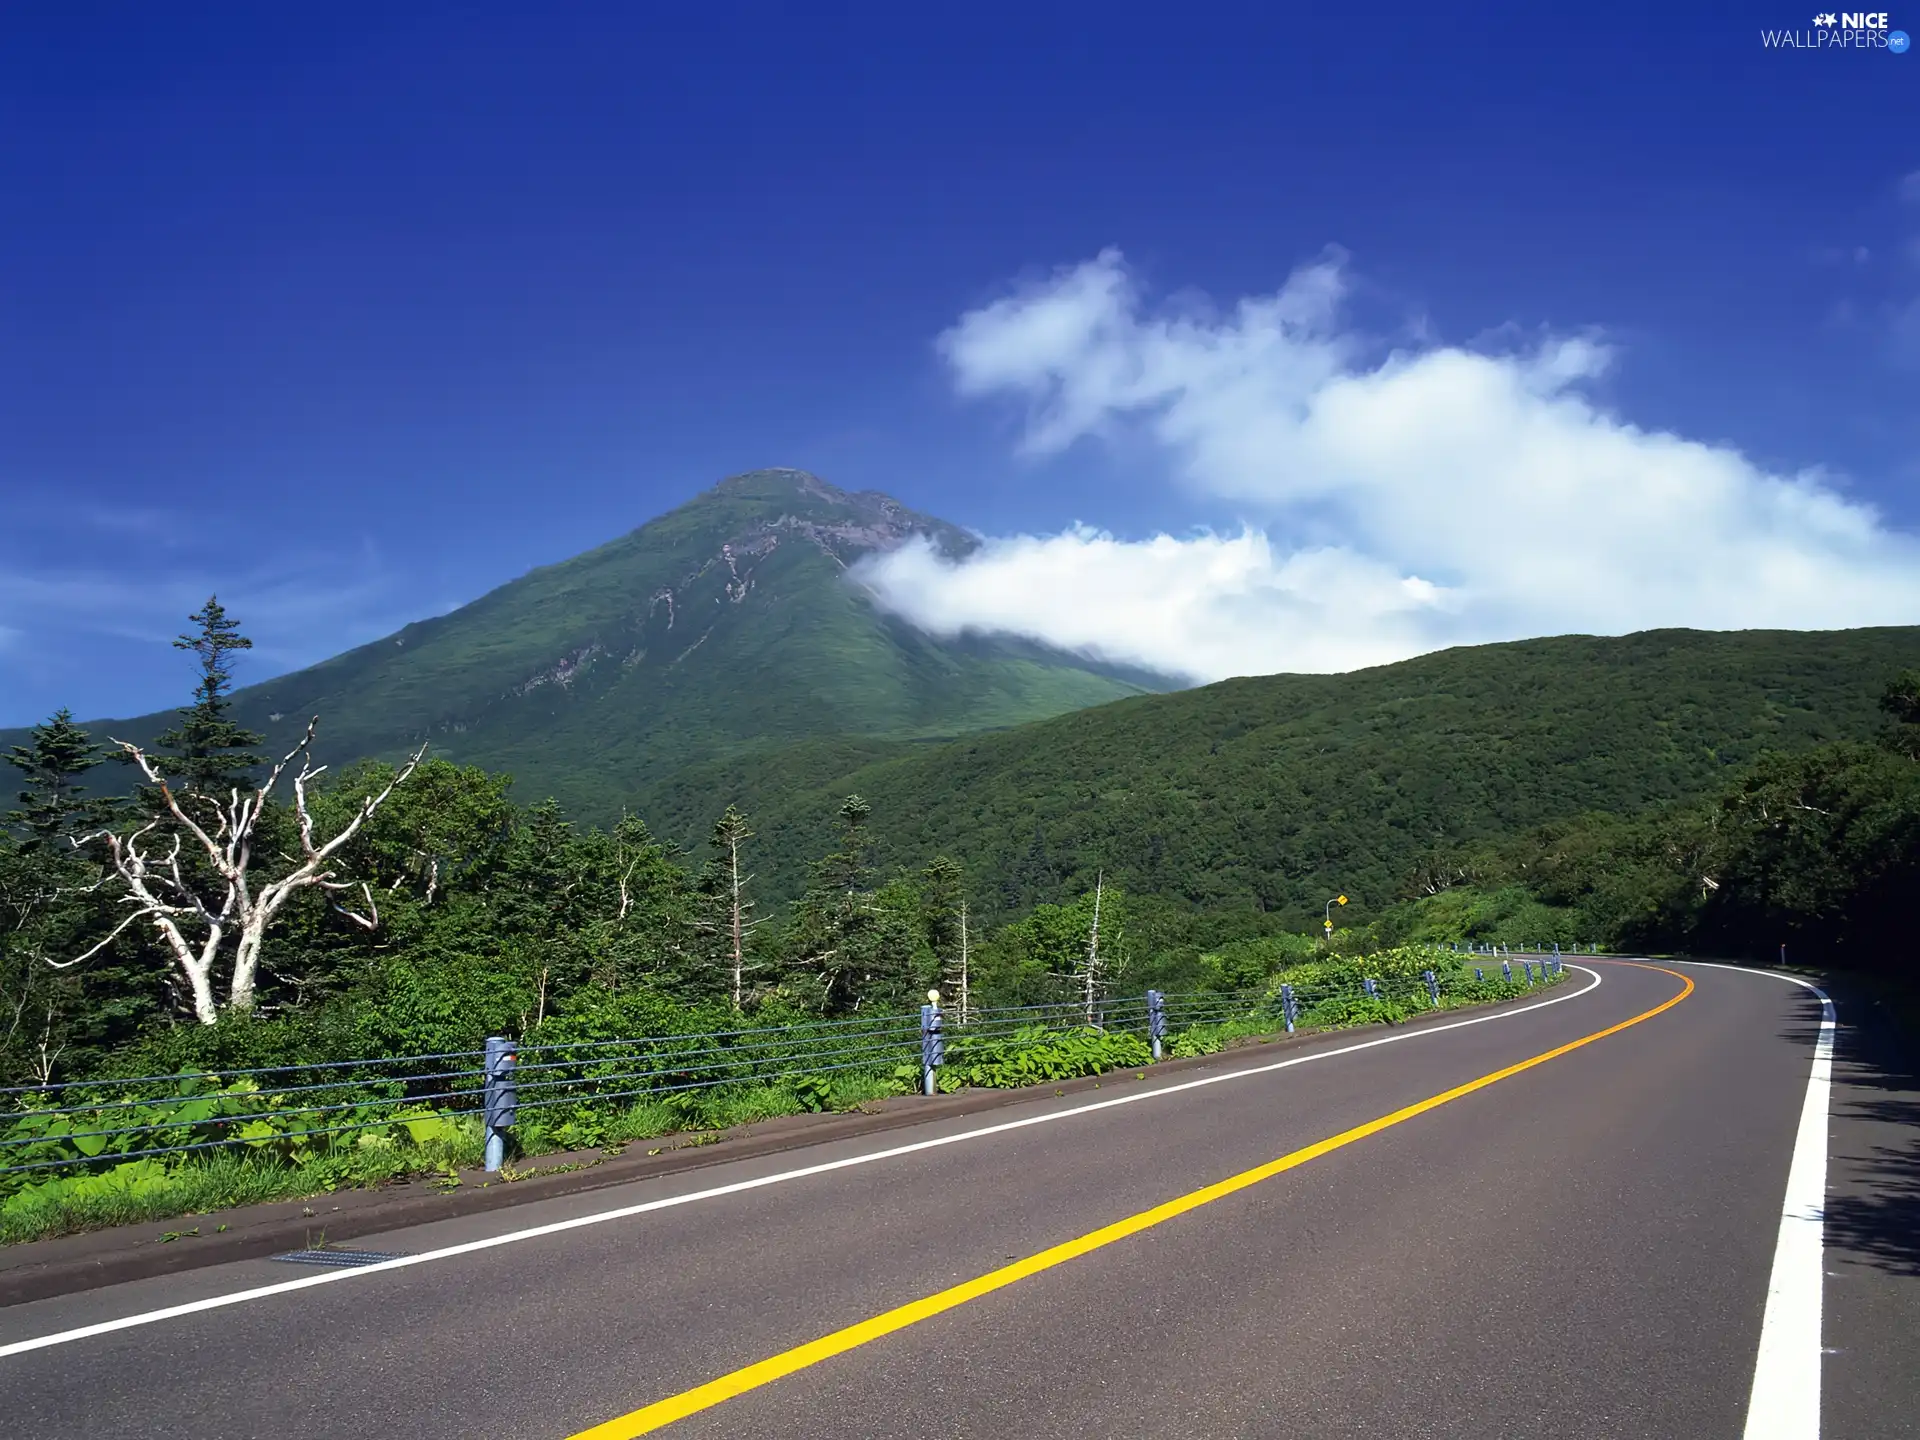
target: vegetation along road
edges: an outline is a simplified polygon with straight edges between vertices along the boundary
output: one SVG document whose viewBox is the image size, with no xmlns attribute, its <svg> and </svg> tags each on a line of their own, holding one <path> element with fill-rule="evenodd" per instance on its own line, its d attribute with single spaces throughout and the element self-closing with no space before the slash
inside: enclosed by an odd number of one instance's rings
<svg viewBox="0 0 1920 1440">
<path fill-rule="evenodd" d="M 360 1270 L 309 1271 L 257 1260 L 64 1296 L 0 1310 L 0 1408 L 12 1433 L 55 1436 L 639 1435 L 657 1429 L 704 1436 L 1270 1435 L 1869 1436 L 1907 1434 L 1920 1392 L 1908 1345 L 1920 1328 L 1920 1243 L 1895 1198 L 1916 1168 L 1901 1125 L 1920 1095 L 1841 1015 L 1838 1049 L 1819 993 L 1778 976 L 1690 964 L 1591 961 L 1545 999 L 1426 1028 L 1328 1035 L 1265 1058 L 891 1132 L 358 1240 L 406 1259 Z"/>
</svg>

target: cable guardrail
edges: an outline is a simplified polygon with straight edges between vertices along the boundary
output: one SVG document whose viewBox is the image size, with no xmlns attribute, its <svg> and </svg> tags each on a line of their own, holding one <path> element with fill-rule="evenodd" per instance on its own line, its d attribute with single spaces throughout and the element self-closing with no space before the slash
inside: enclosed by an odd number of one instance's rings
<svg viewBox="0 0 1920 1440">
<path fill-rule="evenodd" d="M 471 1125 L 482 1133 L 488 1169 L 499 1170 L 519 1112 L 598 1111 L 621 1102 L 668 1101 L 700 1091 L 831 1084 L 858 1072 L 936 1094 L 942 1070 L 957 1064 L 949 1089 L 976 1063 L 998 1063 L 1071 1034 L 1132 1035 L 1152 1056 L 1207 1053 L 1240 1037 L 1400 1018 L 1409 1012 L 1544 982 L 1561 968 L 1557 950 L 1532 958 L 1500 949 L 1458 951 L 1454 970 L 1271 986 L 1255 993 L 1199 991 L 1087 996 L 1012 1006 L 968 1007 L 964 1017 L 933 1002 L 914 1014 L 870 1015 L 657 1036 L 522 1043 L 496 1036 L 476 1050 L 86 1080 L 0 1088 L 0 1198 L 53 1172 L 88 1173 L 139 1160 L 264 1150 L 282 1156 L 311 1153 L 341 1141 L 385 1130 L 393 1142 Z"/>
</svg>

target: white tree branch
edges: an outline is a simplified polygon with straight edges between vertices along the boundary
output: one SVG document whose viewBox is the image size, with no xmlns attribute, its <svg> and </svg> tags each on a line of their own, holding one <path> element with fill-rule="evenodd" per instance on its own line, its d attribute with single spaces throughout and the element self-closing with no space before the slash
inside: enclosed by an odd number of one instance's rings
<svg viewBox="0 0 1920 1440">
<path fill-rule="evenodd" d="M 106 830 L 75 843 L 105 842 L 131 911 L 108 938 L 67 962 L 48 962 L 63 970 L 97 954 L 134 922 L 149 922 L 170 951 L 200 1021 L 212 1024 L 219 1014 L 212 987 L 213 970 L 233 936 L 227 1006 L 238 1011 L 252 1009 L 261 949 L 273 921 L 291 897 L 310 886 L 337 893 L 353 886 L 336 878 L 328 864 L 419 765 L 427 748 L 424 742 L 379 794 L 363 799 L 352 819 L 330 839 L 320 840 L 309 800 L 310 786 L 328 767 L 313 764 L 312 747 L 318 721 L 313 719 L 297 744 L 274 763 L 262 783 L 250 790 L 230 789 L 225 802 L 177 794 L 151 758 L 133 742 L 115 741 L 157 791 L 166 813 L 125 836 Z M 292 788 L 301 855 L 283 857 L 291 869 L 255 890 L 251 870 L 255 833 L 280 779 L 293 768 Z M 360 882 L 365 912 L 334 906 L 362 929 L 376 929 L 380 920 L 369 884 Z M 183 837 L 191 837 L 214 874 L 210 883 L 182 865 Z M 149 838 L 164 825 L 171 843 L 165 856 L 150 853 Z M 187 798 L 203 804 L 211 819 L 192 814 Z M 188 938 L 186 924 L 198 931 L 197 940 Z"/>
</svg>

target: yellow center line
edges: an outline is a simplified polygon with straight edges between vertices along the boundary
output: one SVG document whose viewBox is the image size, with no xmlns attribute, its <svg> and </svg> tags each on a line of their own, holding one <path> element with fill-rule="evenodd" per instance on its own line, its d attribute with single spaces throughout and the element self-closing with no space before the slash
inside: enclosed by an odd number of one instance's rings
<svg viewBox="0 0 1920 1440">
<path fill-rule="evenodd" d="M 1675 1006 L 1694 992 L 1694 982 L 1679 972 L 1656 966 L 1639 966 L 1681 979 L 1684 988 L 1665 1002 L 1636 1016 L 1417 1102 L 1272 1160 L 926 1297 L 908 1303 L 577 1433 L 571 1440 L 630 1440 L 942 1313 L 1205 1206 L 1434 1109 L 1643 1022 Z"/>
</svg>

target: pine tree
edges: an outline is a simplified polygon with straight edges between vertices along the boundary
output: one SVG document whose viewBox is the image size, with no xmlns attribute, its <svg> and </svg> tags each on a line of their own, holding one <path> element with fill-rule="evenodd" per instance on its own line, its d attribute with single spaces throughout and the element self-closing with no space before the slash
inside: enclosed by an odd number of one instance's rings
<svg viewBox="0 0 1920 1440">
<path fill-rule="evenodd" d="M 63 708 L 45 722 L 32 728 L 30 745 L 10 747 L 6 760 L 26 776 L 28 786 L 17 794 L 21 807 L 6 818 L 28 830 L 36 840 L 46 844 L 91 828 L 107 818 L 112 806 L 111 800 L 84 798 L 84 788 L 79 782 L 84 773 L 103 762 L 104 754 L 85 730 L 73 724 L 70 710 Z"/>
<path fill-rule="evenodd" d="M 252 648 L 252 640 L 239 633 L 239 625 L 212 595 L 202 608 L 188 617 L 200 630 L 176 638 L 174 648 L 193 652 L 199 659 L 200 675 L 192 705 L 180 710 L 180 722 L 156 741 L 165 752 L 155 757 L 162 774 L 174 785 L 188 793 L 217 794 L 239 782 L 246 772 L 264 763 L 262 757 L 249 749 L 264 738 L 239 726 L 230 717 L 233 653 Z"/>
<path fill-rule="evenodd" d="M 965 873 L 962 867 L 948 856 L 939 856 L 921 871 L 922 927 L 927 943 L 939 961 L 944 986 L 958 1008 L 961 1023 L 965 1023 L 970 1000 Z"/>
<path fill-rule="evenodd" d="M 850 898 L 865 886 L 868 876 L 868 837 L 867 826 L 872 807 L 856 793 L 847 797 L 838 809 L 837 816 L 841 828 L 840 847 L 821 860 L 816 868 L 816 882 L 824 889 L 843 893 Z"/>
<path fill-rule="evenodd" d="M 902 1003 L 911 985 L 909 940 L 896 932 L 898 916 L 890 909 L 884 915 L 871 892 L 867 826 L 871 811 L 867 801 L 853 794 L 838 809 L 840 832 L 838 847 L 813 865 L 813 886 L 794 903 L 788 941 L 804 969 L 820 982 L 822 1007 L 830 1013 L 849 1013 L 869 1003 Z"/>
</svg>

